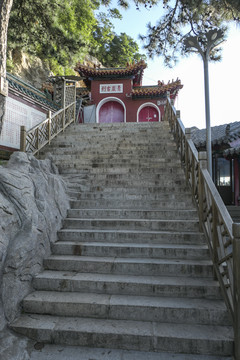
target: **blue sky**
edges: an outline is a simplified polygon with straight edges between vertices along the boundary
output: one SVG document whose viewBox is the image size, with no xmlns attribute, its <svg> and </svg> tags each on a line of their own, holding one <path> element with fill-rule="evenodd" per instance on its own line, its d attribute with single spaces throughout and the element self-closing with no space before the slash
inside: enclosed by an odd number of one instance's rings
<svg viewBox="0 0 240 360">
<path fill-rule="evenodd" d="M 227 40 L 222 46 L 223 49 L 221 62 L 209 64 L 210 101 L 211 123 L 212 126 L 236 121 L 240 121 L 240 113 L 238 104 L 240 103 L 240 28 L 233 24 L 229 30 Z M 166 81 L 179 78 L 184 86 L 180 92 L 177 100 L 175 104 L 176 108 L 181 111 L 181 118 L 185 127 L 196 126 L 199 128 L 205 128 L 204 84 L 202 59 L 195 54 L 191 54 L 188 58 L 180 58 L 178 64 L 172 69 L 166 68 L 163 64 L 161 57 L 155 57 L 153 60 L 147 59 L 148 68 L 144 71 L 143 85 L 155 85 L 159 79 Z M 140 11 L 136 10 L 133 4 L 129 10 L 120 10 L 123 16 L 122 20 L 114 20 L 114 31 L 118 34 L 125 32 L 138 42 L 141 54 L 143 52 L 142 45 L 138 37 L 139 34 L 146 34 L 147 30 L 146 24 L 150 21 L 153 25 L 161 15 L 161 8 L 155 7 L 149 10 L 142 7 Z"/>
</svg>

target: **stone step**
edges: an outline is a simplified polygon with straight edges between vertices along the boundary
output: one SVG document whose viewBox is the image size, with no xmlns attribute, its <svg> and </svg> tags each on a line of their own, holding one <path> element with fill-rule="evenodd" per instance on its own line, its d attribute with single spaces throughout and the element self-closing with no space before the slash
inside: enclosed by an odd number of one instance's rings
<svg viewBox="0 0 240 360">
<path fill-rule="evenodd" d="M 136 133 L 156 133 L 156 131 L 162 132 L 165 131 L 170 131 L 170 127 L 168 122 L 164 122 L 156 123 L 150 127 L 146 122 L 146 124 L 138 123 L 128 123 L 130 122 L 119 125 L 115 124 L 110 125 L 97 123 L 90 125 L 92 124 L 81 124 L 80 126 L 77 124 L 73 124 L 67 128 L 68 133 L 74 133 L 78 132 L 91 135 L 93 133 L 97 133 L 100 135 L 104 133 L 110 133 L 122 135 L 123 134 L 132 133 L 134 137 Z"/>
<path fill-rule="evenodd" d="M 139 276 L 129 275 L 90 273 L 84 273 L 48 270 L 44 270 L 43 272 L 35 276 L 33 280 L 33 285 L 36 290 L 47 291 L 74 292 L 87 292 L 114 295 L 152 296 L 155 297 L 159 296 L 164 297 L 217 299 L 222 300 L 222 296 L 219 283 L 211 278 L 204 278 L 173 276 Z"/>
<path fill-rule="evenodd" d="M 69 160 L 64 157 L 60 157 L 59 159 L 53 159 L 56 164 L 59 164 L 60 168 L 66 167 L 70 167 L 72 166 L 77 169 L 92 170 L 99 172 L 105 173 L 111 170 L 118 170 L 122 170 L 128 173 L 139 173 L 146 172 L 150 173 L 152 172 L 157 173 L 161 173 L 160 172 L 165 174 L 170 173 L 183 173 L 183 171 L 179 164 L 169 163 L 146 162 L 144 163 L 140 161 L 116 161 L 107 159 L 102 162 L 98 160 L 95 162 L 83 161 L 80 159 L 74 159 L 69 156 Z M 95 170 L 98 169 L 98 171 Z"/>
<path fill-rule="evenodd" d="M 163 219 L 188 220 L 192 219 L 193 220 L 198 220 L 198 215 L 196 210 L 189 210 L 191 209 L 185 210 L 180 209 L 178 210 L 156 210 L 120 209 L 105 209 L 107 208 L 97 209 L 94 208 L 90 209 L 69 209 L 67 217 L 70 218 L 99 218 L 97 219 L 106 218 L 111 218 L 126 219 L 124 218 L 133 219 L 157 219 L 161 220 Z"/>
<path fill-rule="evenodd" d="M 177 159 L 177 152 L 175 143 L 170 142 L 153 145 L 131 146 L 119 144 L 119 145 L 114 147 L 110 153 L 108 148 L 98 147 L 93 145 L 93 147 L 86 146 L 85 144 L 79 143 L 74 144 L 66 142 L 62 142 L 56 145 L 53 142 L 48 148 L 48 153 L 50 149 L 55 151 L 53 153 L 51 150 L 53 156 L 71 155 L 72 154 L 79 156 L 84 159 L 101 158 L 122 158 L 126 159 L 136 157 L 136 158 L 151 159 L 155 158 L 158 162 L 158 159 L 168 159 L 171 161 L 173 160 L 172 155 L 175 154 L 175 159 Z M 161 150 L 161 152 L 158 151 Z"/>
<path fill-rule="evenodd" d="M 144 139 L 146 143 L 151 135 L 152 142 L 156 141 L 168 139 L 173 139 L 173 135 L 170 132 L 168 128 L 163 128 L 159 129 L 151 129 L 144 131 L 128 131 L 124 131 L 120 128 L 118 132 L 115 129 L 106 131 L 79 131 L 79 129 L 73 130 L 75 129 L 69 129 L 65 134 L 61 134 L 61 138 L 73 138 L 82 139 L 91 139 L 104 140 L 108 138 L 110 142 L 114 140 L 121 141 L 128 140 L 132 141 L 136 141 Z"/>
<path fill-rule="evenodd" d="M 167 157 L 169 157 L 173 154 L 177 156 L 176 144 L 172 141 L 161 140 L 161 142 L 151 143 L 140 143 L 131 144 L 126 142 L 122 143 L 114 144 L 114 146 L 107 145 L 107 139 L 103 145 L 104 146 L 99 146 L 99 144 L 93 144 L 90 139 L 84 142 L 79 142 L 80 134 L 78 140 L 70 139 L 70 140 L 60 138 L 52 141 L 50 145 L 48 145 L 43 149 L 39 151 L 43 159 L 47 153 L 56 154 L 56 155 L 72 153 L 76 154 L 80 154 L 88 156 L 100 156 L 103 154 L 118 154 L 119 156 L 132 153 L 133 155 L 137 153 L 138 155 L 142 154 L 150 157 L 150 154 L 156 158 L 156 154 L 166 154 Z"/>
<path fill-rule="evenodd" d="M 82 132 L 82 130 L 86 131 L 97 130 L 103 129 L 106 131 L 110 129 L 118 130 L 118 129 L 122 131 L 122 129 L 129 129 L 129 131 L 133 131 L 135 132 L 137 128 L 139 132 L 140 131 L 147 129 L 161 128 L 165 127 L 169 128 L 169 122 L 167 121 L 162 121 L 160 122 L 141 122 L 135 123 L 137 122 L 116 123 L 96 123 L 78 124 L 74 123 L 69 126 L 69 129 L 76 129 L 80 128 Z"/>
<path fill-rule="evenodd" d="M 109 195 L 115 194 L 119 194 L 128 195 L 128 194 L 135 195 L 148 195 L 157 194 L 158 196 L 162 195 L 166 195 L 167 192 L 171 193 L 180 194 L 184 193 L 190 195 L 190 191 L 188 187 L 179 185 L 177 188 L 174 186 L 154 186 L 150 187 L 143 184 L 141 187 L 130 187 L 129 185 L 124 187 L 100 186 L 101 185 L 95 186 L 87 185 L 83 186 L 75 185 L 68 186 L 68 194 L 72 197 L 78 198 L 84 192 L 89 193 L 97 193 Z"/>
<path fill-rule="evenodd" d="M 135 153 L 127 151 L 125 155 L 117 153 L 115 154 L 110 153 L 95 155 L 91 155 L 91 153 L 86 153 L 85 155 L 81 153 L 74 152 L 67 154 L 65 150 L 64 154 L 53 154 L 51 158 L 55 161 L 61 160 L 62 161 L 70 161 L 75 160 L 83 164 L 87 164 L 92 162 L 97 163 L 105 163 L 110 161 L 111 163 L 115 162 L 116 163 L 125 163 L 133 165 L 161 164 L 168 165 L 177 165 L 181 164 L 180 159 L 174 158 L 170 156 L 161 157 L 157 154 L 155 152 L 144 154 L 143 153 L 139 154 L 138 152 Z"/>
<path fill-rule="evenodd" d="M 109 171 L 109 173 L 104 172 L 100 173 L 101 172 L 95 173 L 86 169 L 76 170 L 78 169 L 66 169 L 65 173 L 62 174 L 63 179 L 68 182 L 78 182 L 83 180 L 87 180 L 91 184 L 96 186 L 102 181 L 112 181 L 115 183 L 118 181 L 125 181 L 128 185 L 133 183 L 137 183 L 137 185 L 143 184 L 149 187 L 148 182 L 160 182 L 161 186 L 163 184 L 166 186 L 171 183 L 177 186 L 185 181 L 186 182 L 183 171 L 176 173 L 171 173 L 166 176 L 163 172 L 155 173 L 156 172 L 151 173 L 139 171 L 137 172 L 126 172 L 125 170 L 121 169 L 115 172 L 116 173 Z"/>
<path fill-rule="evenodd" d="M 77 172 L 73 173 L 69 172 L 69 173 L 62 174 L 63 179 L 68 182 L 77 182 L 85 180 L 90 183 L 95 182 L 97 187 L 98 182 L 103 181 L 112 181 L 115 183 L 118 181 L 126 181 L 128 185 L 131 184 L 136 183 L 136 185 L 140 185 L 150 186 L 147 182 L 158 182 L 159 185 L 168 186 L 169 183 L 178 186 L 185 183 L 186 185 L 186 179 L 182 170 L 181 174 L 177 174 L 171 173 L 167 178 L 163 172 L 155 173 L 151 173 L 139 171 L 137 172 L 128 172 L 128 173 L 124 171 L 112 173 L 99 173 L 95 174 L 86 169 L 82 169 Z"/>
<path fill-rule="evenodd" d="M 163 200 L 157 199 L 158 200 L 140 199 L 123 199 L 119 198 L 115 199 L 94 198 L 93 195 L 90 199 L 86 198 L 80 200 L 70 199 L 70 205 L 72 209 L 97 208 L 95 209 L 104 208 L 108 208 L 119 207 L 119 209 L 142 209 L 143 207 L 150 210 L 155 209 L 157 210 L 165 207 L 167 210 L 178 209 L 188 210 L 187 209 L 193 210 L 193 205 L 192 200 L 188 197 L 187 197 L 181 201 L 174 199 L 171 200 L 167 199 Z"/>
<path fill-rule="evenodd" d="M 110 229 L 108 230 L 114 229 L 121 230 L 119 229 L 128 230 L 141 230 L 159 231 L 163 230 L 168 231 L 199 231 L 199 222 L 195 220 L 169 220 L 147 219 L 120 219 L 116 218 L 98 219 L 95 218 L 91 219 L 86 219 L 66 218 L 63 222 L 63 228 L 70 229 L 97 229 L 101 230 Z"/>
<path fill-rule="evenodd" d="M 113 244 L 106 242 L 84 242 L 58 241 L 52 245 L 52 253 L 56 255 L 68 255 L 91 256 L 98 256 L 102 257 L 109 256 L 126 257 L 130 258 L 132 257 L 145 258 L 143 257 L 154 258 L 165 257 L 169 259 L 209 259 L 209 251 L 207 245 L 181 245 L 161 244 L 162 245 L 155 244 L 147 244 L 117 243 Z"/>
<path fill-rule="evenodd" d="M 24 298 L 23 305 L 23 312 L 28 313 L 45 314 L 58 316 L 94 318 L 124 320 L 147 321 L 153 321 L 169 323 L 180 323 L 193 324 L 205 324 L 230 326 L 231 322 L 230 317 L 223 300 L 219 300 L 179 298 L 167 298 L 144 296 L 114 295 L 89 293 L 71 292 L 36 291 Z"/>
<path fill-rule="evenodd" d="M 69 131 L 60 135 L 59 139 L 54 140 L 54 142 L 61 140 L 69 141 L 74 140 L 78 142 L 81 140 L 82 141 L 102 142 L 104 143 L 105 140 L 109 140 L 108 141 L 107 145 L 114 142 L 119 143 L 127 143 L 131 144 L 144 142 L 144 144 L 161 144 L 161 142 L 169 142 L 173 141 L 173 135 L 166 129 L 162 129 L 161 131 L 157 131 L 137 132 L 124 132 L 122 131 L 118 132 L 114 131 L 102 132 L 89 132 Z"/>
<path fill-rule="evenodd" d="M 50 343 L 59 343 L 69 345 L 73 345 L 93 347 L 110 347 L 124 349 L 147 351 L 175 351 L 179 353 L 217 355 L 224 356 L 222 355 L 231 356 L 233 349 L 233 333 L 231 327 L 223 326 L 214 326 L 183 324 L 174 324 L 140 321 L 83 318 L 63 317 L 33 314 L 25 314 L 10 324 L 12 329 L 39 342 Z"/>
<path fill-rule="evenodd" d="M 79 175 L 88 174 L 92 174 L 96 176 L 106 174 L 106 175 L 117 174 L 125 175 L 126 179 L 130 174 L 130 178 L 135 176 L 136 178 L 141 177 L 145 177 L 149 178 L 150 177 L 163 178 L 167 176 L 173 176 L 174 179 L 178 179 L 184 176 L 183 169 L 179 167 L 171 168 L 173 167 L 164 167 L 161 169 L 157 166 L 154 168 L 150 168 L 132 169 L 127 166 L 123 166 L 119 167 L 115 166 L 109 167 L 97 167 L 89 165 L 90 166 L 81 166 L 76 163 L 62 163 L 60 161 L 55 163 L 58 167 L 61 174 L 81 174 Z"/>
<path fill-rule="evenodd" d="M 92 142 L 103 142 L 107 140 L 111 143 L 115 142 L 117 143 L 127 143 L 131 144 L 145 142 L 143 143 L 151 145 L 151 139 L 153 144 L 158 144 L 162 142 L 173 142 L 174 140 L 173 136 L 168 129 L 162 129 L 161 131 L 157 131 L 135 132 L 125 132 L 121 131 L 117 132 L 116 131 L 98 132 L 89 132 L 69 131 L 66 133 L 61 134 L 58 140 L 63 140 L 68 141 L 74 139 L 79 142 L 80 139 L 86 142 L 92 140 Z M 105 144 L 108 145 L 108 143 Z"/>
<path fill-rule="evenodd" d="M 91 199 L 89 200 L 96 199 L 110 199 L 114 200 L 115 199 L 124 200 L 122 199 L 131 200 L 160 200 L 165 201 L 169 200 L 180 201 L 184 201 L 185 198 L 191 196 L 189 191 L 185 190 L 181 192 L 180 190 L 178 193 L 177 189 L 173 190 L 175 192 L 166 193 L 168 192 L 145 192 L 143 188 L 140 192 L 135 191 L 131 191 L 131 189 L 116 189 L 113 191 L 101 191 L 101 190 L 93 192 L 94 191 L 81 191 L 83 192 L 75 191 L 69 191 L 68 194 L 74 199 Z"/>
<path fill-rule="evenodd" d="M 232 357 L 219 356 L 205 355 L 181 354 L 162 352 L 154 352 L 134 351 L 117 349 L 101 348 L 92 348 L 73 346 L 64 346 L 58 345 L 46 344 L 40 351 L 33 348 L 31 351 L 31 360 L 75 360 L 79 358 L 79 354 L 81 354 L 81 360 L 88 360 L 92 359 L 97 360 L 232 360 Z"/>
<path fill-rule="evenodd" d="M 75 241 L 88 242 L 92 241 L 95 242 L 128 243 L 130 242 L 135 243 L 148 244 L 149 242 L 152 244 L 165 244 L 169 242 L 172 244 L 206 244 L 205 238 L 203 234 L 199 232 L 193 232 L 155 231 L 151 231 L 123 230 L 111 230 L 75 229 L 63 229 L 58 232 L 58 239 L 64 241 Z"/>
<path fill-rule="evenodd" d="M 142 274 L 156 276 L 160 274 L 166 276 L 213 277 L 213 271 L 212 262 L 208 260 L 162 259 L 136 258 L 106 257 L 75 256 L 71 255 L 52 255 L 42 261 L 46 270 L 60 270 L 69 271 L 103 273 L 140 275 Z"/>
<path fill-rule="evenodd" d="M 96 191 L 99 188 L 107 189 L 112 188 L 112 189 L 130 186 L 129 181 L 133 181 L 133 175 L 131 178 L 128 174 L 128 178 L 121 176 L 118 178 L 98 175 L 98 177 L 85 174 L 81 175 L 76 174 L 71 176 L 70 175 L 62 176 L 66 182 L 68 189 L 74 189 L 79 188 L 87 189 L 91 188 Z M 166 191 L 167 189 L 180 188 L 180 189 L 185 188 L 189 191 L 189 187 L 186 185 L 186 181 L 181 179 L 169 179 L 169 181 L 163 179 L 161 180 L 156 180 L 151 177 L 143 179 L 136 177 L 135 180 L 136 183 L 134 188 L 140 190 L 143 186 L 151 188 L 158 187 Z"/>
<path fill-rule="evenodd" d="M 53 140 L 52 141 L 49 147 L 55 146 L 61 144 L 65 144 L 70 145 L 72 142 L 72 147 L 76 146 L 80 147 L 92 145 L 95 149 L 100 142 L 104 147 L 109 148 L 111 144 L 115 150 L 117 147 L 126 145 L 130 147 L 139 146 L 143 144 L 143 146 L 155 147 L 157 146 L 161 147 L 166 145 L 171 144 L 176 148 L 176 144 L 172 135 L 167 131 L 162 131 L 159 133 L 150 132 L 145 134 L 135 133 L 137 134 L 127 133 L 125 134 L 121 133 L 115 134 L 117 133 L 88 133 L 84 134 L 83 132 L 68 133 L 62 134 L 58 137 Z"/>
</svg>

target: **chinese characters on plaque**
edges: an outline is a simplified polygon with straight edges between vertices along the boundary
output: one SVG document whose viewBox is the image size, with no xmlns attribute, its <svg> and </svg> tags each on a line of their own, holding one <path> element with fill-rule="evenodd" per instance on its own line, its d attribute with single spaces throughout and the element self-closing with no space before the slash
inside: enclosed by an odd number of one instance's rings
<svg viewBox="0 0 240 360">
<path fill-rule="evenodd" d="M 123 84 L 100 84 L 100 93 L 123 93 Z"/>
</svg>

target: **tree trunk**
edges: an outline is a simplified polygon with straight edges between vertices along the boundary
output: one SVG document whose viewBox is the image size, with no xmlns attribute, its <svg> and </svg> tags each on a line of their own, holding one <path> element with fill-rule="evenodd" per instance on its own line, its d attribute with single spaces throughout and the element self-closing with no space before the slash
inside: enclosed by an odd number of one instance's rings
<svg viewBox="0 0 240 360">
<path fill-rule="evenodd" d="M 0 0 L 0 76 L 4 78 L 5 80 L 6 76 L 6 66 L 7 46 L 7 33 L 9 18 L 13 0 Z M 6 98 L 6 97 L 0 94 L 0 134 L 2 133 L 1 132 L 5 114 Z"/>
</svg>

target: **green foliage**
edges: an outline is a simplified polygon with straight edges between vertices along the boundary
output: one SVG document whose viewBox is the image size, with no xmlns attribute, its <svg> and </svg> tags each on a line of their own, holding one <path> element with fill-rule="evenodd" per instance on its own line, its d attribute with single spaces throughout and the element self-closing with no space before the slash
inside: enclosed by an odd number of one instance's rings
<svg viewBox="0 0 240 360">
<path fill-rule="evenodd" d="M 106 67 L 115 67 L 124 66 L 128 63 L 132 63 L 134 61 L 138 61 L 142 59 L 146 60 L 146 56 L 139 53 L 139 49 L 138 45 L 131 37 L 124 33 L 117 35 L 113 30 L 113 26 L 110 20 L 108 14 L 101 12 L 97 16 L 98 22 L 93 33 L 93 37 L 94 41 L 90 50 L 90 54 L 98 58 L 99 61 Z M 118 13 L 116 11 L 117 17 L 119 17 Z"/>
<path fill-rule="evenodd" d="M 183 55 L 185 53 L 184 40 L 188 35 L 204 37 L 202 35 L 212 29 L 219 28 L 225 31 L 226 29 L 226 22 L 234 20 L 239 21 L 240 9 L 240 5 L 239 0 L 167 0 L 159 0 L 158 5 L 162 4 L 164 14 L 154 26 L 148 23 L 148 31 L 147 35 L 140 35 L 140 39 L 144 42 L 144 46 L 150 57 L 156 56 L 163 56 L 166 65 L 170 66 L 174 64 L 178 58 L 179 54 Z M 220 56 L 218 50 L 216 50 L 212 55 L 212 60 L 218 60 Z"/>
<path fill-rule="evenodd" d="M 138 52 L 138 46 L 133 40 L 125 34 L 117 35 L 113 32 L 113 25 L 110 20 L 112 18 L 117 18 L 121 19 L 121 14 L 117 8 L 108 8 L 107 13 L 101 13 L 96 17 L 95 12 L 101 4 L 108 6 L 110 0 L 18 0 L 13 2 L 13 6 L 10 18 L 8 32 L 8 50 L 21 50 L 31 55 L 35 55 L 48 62 L 53 73 L 61 75 L 74 73 L 73 69 L 76 63 L 82 60 L 87 53 L 91 54 L 95 56 L 102 62 L 108 66 L 116 66 L 125 65 L 127 61 L 133 61 L 142 57 Z M 119 61 L 116 54 L 121 54 Z M 8 68 L 11 69 L 10 59 Z"/>
<path fill-rule="evenodd" d="M 126 63 L 131 63 L 134 61 L 139 61 L 142 59 L 146 60 L 146 56 L 139 53 L 139 49 L 137 44 L 131 37 L 124 33 L 122 33 L 119 35 L 113 34 L 111 41 L 102 45 L 98 52 L 98 59 L 102 62 L 105 67 L 111 67 L 126 66 Z"/>
<path fill-rule="evenodd" d="M 14 1 L 9 23 L 8 38 L 8 50 L 19 49 L 38 56 L 42 59 L 48 60 L 56 66 L 56 61 L 59 66 L 67 67 L 70 64 L 74 56 L 79 53 L 81 48 L 81 54 L 86 53 L 92 38 L 92 29 L 96 24 L 96 20 L 94 15 L 95 5 L 89 0 L 35 0 L 34 2 L 30 0 L 19 0 L 15 2 Z"/>
</svg>

